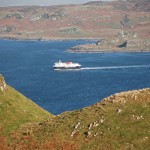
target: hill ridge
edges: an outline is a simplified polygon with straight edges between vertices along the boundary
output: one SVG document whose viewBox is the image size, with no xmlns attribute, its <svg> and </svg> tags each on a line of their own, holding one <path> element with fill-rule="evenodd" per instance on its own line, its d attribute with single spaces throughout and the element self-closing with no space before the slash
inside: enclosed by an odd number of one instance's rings
<svg viewBox="0 0 150 150">
<path fill-rule="evenodd" d="M 149 133 L 150 129 L 149 124 L 150 120 L 149 115 L 150 117 L 150 88 L 143 89 L 123 92 L 114 94 L 91 106 L 75 111 L 65 112 L 51 119 L 45 121 L 38 124 L 31 124 L 25 127 L 25 126 L 21 128 L 22 133 L 27 134 L 26 130 L 29 128 L 35 138 L 41 141 L 54 141 L 55 137 L 59 137 L 59 140 L 64 141 L 71 142 L 80 147 L 76 149 L 95 149 L 100 148 L 100 150 L 105 149 L 115 149 L 117 146 L 117 149 L 125 149 L 126 147 L 131 148 L 131 147 L 139 149 L 145 149 L 150 146 L 149 139 Z"/>
</svg>

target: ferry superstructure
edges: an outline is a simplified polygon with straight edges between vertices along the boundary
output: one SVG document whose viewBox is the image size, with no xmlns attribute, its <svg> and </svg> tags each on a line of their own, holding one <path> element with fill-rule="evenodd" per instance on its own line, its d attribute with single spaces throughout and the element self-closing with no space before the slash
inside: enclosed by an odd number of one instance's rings
<svg viewBox="0 0 150 150">
<path fill-rule="evenodd" d="M 78 69 L 82 66 L 78 63 L 74 63 L 69 61 L 70 62 L 62 62 L 60 59 L 58 63 L 57 61 L 53 66 L 54 69 Z"/>
</svg>

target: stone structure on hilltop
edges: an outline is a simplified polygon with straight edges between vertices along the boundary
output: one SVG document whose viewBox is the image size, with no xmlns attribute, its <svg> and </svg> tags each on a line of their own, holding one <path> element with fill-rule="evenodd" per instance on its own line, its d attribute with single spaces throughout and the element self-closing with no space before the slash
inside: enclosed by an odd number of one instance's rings
<svg viewBox="0 0 150 150">
<path fill-rule="evenodd" d="M 0 91 L 4 92 L 5 90 L 6 92 L 7 87 L 4 77 L 0 74 Z"/>
</svg>

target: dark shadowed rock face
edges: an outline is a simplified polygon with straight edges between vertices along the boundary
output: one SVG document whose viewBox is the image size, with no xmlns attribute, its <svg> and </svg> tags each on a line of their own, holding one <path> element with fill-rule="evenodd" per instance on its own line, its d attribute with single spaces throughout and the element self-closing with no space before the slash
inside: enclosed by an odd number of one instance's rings
<svg viewBox="0 0 150 150">
<path fill-rule="evenodd" d="M 0 91 L 4 92 L 7 88 L 7 86 L 3 76 L 0 74 Z"/>
<path fill-rule="evenodd" d="M 117 46 L 120 48 L 122 48 L 127 47 L 127 41 L 126 41 L 121 44 Z"/>
</svg>

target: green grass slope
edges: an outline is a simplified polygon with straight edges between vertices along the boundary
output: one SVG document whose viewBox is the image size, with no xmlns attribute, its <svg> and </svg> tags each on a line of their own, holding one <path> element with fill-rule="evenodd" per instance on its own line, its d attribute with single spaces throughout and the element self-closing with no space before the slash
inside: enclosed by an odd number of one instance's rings
<svg viewBox="0 0 150 150">
<path fill-rule="evenodd" d="M 4 129 L 6 133 L 10 131 L 18 128 L 21 124 L 30 122 L 34 122 L 43 121 L 48 118 L 53 117 L 53 115 L 41 108 L 33 102 L 17 91 L 11 87 L 7 85 L 7 88 L 3 93 L 0 89 L 0 127 L 4 128 Z"/>
<path fill-rule="evenodd" d="M 143 149 L 148 150 L 150 147 L 150 90 L 148 87 L 147 89 L 124 92 L 116 94 L 104 99 L 100 102 L 92 106 L 84 108 L 83 109 L 71 112 L 66 112 L 59 115 L 49 120 L 45 121 L 35 125 L 35 124 L 30 126 L 30 130 L 32 130 L 33 137 L 39 142 L 52 141 L 65 141 L 70 142 L 76 145 L 77 149 L 86 150 L 99 150 L 118 149 L 122 150 L 127 149 L 139 149 L 139 150 Z M 21 133 L 25 134 L 27 129 L 26 127 L 21 129 Z M 58 144 L 52 149 L 61 149 Z"/>
</svg>

